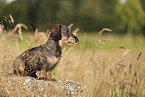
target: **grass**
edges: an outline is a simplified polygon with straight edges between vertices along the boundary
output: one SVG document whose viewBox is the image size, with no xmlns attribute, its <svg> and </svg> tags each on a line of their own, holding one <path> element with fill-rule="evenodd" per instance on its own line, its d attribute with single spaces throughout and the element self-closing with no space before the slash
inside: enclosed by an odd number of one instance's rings
<svg viewBox="0 0 145 97">
<path fill-rule="evenodd" d="M 121 35 L 120 36 L 118 35 L 112 35 L 111 33 L 103 35 L 104 36 L 98 36 L 97 38 L 97 33 L 88 34 L 90 33 L 88 33 L 86 38 L 84 40 L 82 39 L 83 35 L 84 34 L 80 34 L 80 39 L 84 41 L 82 42 L 84 43 L 86 42 L 85 46 L 87 43 L 87 47 L 90 48 L 90 45 L 94 44 L 96 40 L 96 43 L 98 43 L 100 39 L 102 41 L 107 39 L 110 40 L 104 45 L 100 45 L 102 44 L 99 45 L 104 47 L 100 50 L 108 50 L 113 48 L 124 47 L 128 49 L 135 50 L 144 50 L 145 48 L 144 41 L 144 37 L 142 36 L 134 36 L 132 40 L 130 37 L 129 37 Z M 96 45 L 92 48 L 96 49 L 98 45 Z M 109 42 L 111 40 L 113 41 Z M 81 45 L 83 46 L 85 44 Z"/>
<path fill-rule="evenodd" d="M 116 36 L 109 34 L 111 35 L 105 35 L 99 36 L 96 38 L 97 34 L 93 33 L 94 34 L 79 34 L 78 36 L 80 40 L 80 43 L 69 47 L 63 46 L 63 54 L 61 59 L 59 63 L 56 67 L 53 72 L 53 76 L 57 79 L 68 80 L 73 80 L 81 83 L 88 87 L 92 95 L 92 97 L 141 97 L 145 96 L 145 50 L 144 39 L 139 37 L 134 37 L 134 40 L 129 39 L 128 37 Z M 9 37 L 1 35 L 0 38 L 0 71 L 3 72 L 7 72 L 11 73 L 12 71 L 12 64 L 15 58 L 21 53 L 27 49 L 44 43 L 46 42 L 47 38 L 46 36 L 36 36 L 32 33 L 23 32 L 23 40 L 21 40 L 17 37 L 11 36 L 13 37 Z"/>
</svg>

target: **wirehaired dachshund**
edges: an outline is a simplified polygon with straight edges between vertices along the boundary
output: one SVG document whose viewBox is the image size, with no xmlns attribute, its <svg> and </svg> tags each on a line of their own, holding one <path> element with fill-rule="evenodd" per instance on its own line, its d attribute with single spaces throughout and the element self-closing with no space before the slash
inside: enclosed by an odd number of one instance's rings
<svg viewBox="0 0 145 97">
<path fill-rule="evenodd" d="M 41 78 L 37 76 L 36 72 L 38 71 L 42 71 L 46 76 L 49 71 L 49 76 L 45 77 L 45 79 L 49 80 L 53 79 L 51 77 L 51 72 L 57 64 L 59 61 L 61 57 L 62 53 L 62 49 L 60 43 L 61 40 L 63 44 L 70 45 L 74 44 L 80 41 L 78 39 L 75 35 L 73 35 L 70 28 L 66 26 L 61 24 L 58 24 L 54 26 L 50 29 L 50 35 L 46 43 L 37 47 L 32 48 L 27 50 L 21 54 L 21 55 L 16 58 L 13 64 L 13 72 L 15 75 L 28 76 L 33 77 L 37 79 Z"/>
</svg>

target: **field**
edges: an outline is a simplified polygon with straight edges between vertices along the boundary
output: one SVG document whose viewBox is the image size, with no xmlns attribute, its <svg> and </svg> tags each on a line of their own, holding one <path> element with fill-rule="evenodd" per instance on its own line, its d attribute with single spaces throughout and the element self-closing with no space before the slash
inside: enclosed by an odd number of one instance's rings
<svg viewBox="0 0 145 97">
<path fill-rule="evenodd" d="M 111 33 L 107 34 L 102 34 L 101 36 L 96 33 L 89 34 L 87 33 L 77 33 L 80 40 L 78 44 L 71 46 L 63 46 L 63 52 L 62 57 L 59 63 L 56 67 L 53 72 L 53 77 L 57 79 L 66 80 L 71 80 L 82 83 L 84 85 L 90 90 L 92 97 L 145 97 L 145 51 L 144 38 L 141 36 L 137 36 L 132 39 L 128 38 L 127 36 L 123 36 L 111 35 Z M 36 34 L 32 33 L 25 32 L 21 35 L 23 36 L 23 40 L 22 40 L 14 34 L 13 36 L 9 36 L 6 34 L 1 34 L 0 39 L 0 71 L 10 73 L 12 72 L 12 64 L 15 58 L 20 54 L 27 49 L 32 47 L 37 46 L 46 42 L 48 35 L 49 34 L 41 33 Z"/>
</svg>

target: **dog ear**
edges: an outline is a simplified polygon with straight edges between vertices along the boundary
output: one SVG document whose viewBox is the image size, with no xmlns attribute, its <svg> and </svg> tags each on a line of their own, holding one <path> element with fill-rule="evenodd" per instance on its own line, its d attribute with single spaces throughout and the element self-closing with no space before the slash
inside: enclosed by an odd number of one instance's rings
<svg viewBox="0 0 145 97">
<path fill-rule="evenodd" d="M 61 25 L 58 24 L 56 25 L 53 27 L 52 27 L 50 31 L 51 33 L 50 37 L 54 38 L 52 39 L 59 41 L 57 40 L 61 40 L 62 37 L 61 32 Z"/>
</svg>

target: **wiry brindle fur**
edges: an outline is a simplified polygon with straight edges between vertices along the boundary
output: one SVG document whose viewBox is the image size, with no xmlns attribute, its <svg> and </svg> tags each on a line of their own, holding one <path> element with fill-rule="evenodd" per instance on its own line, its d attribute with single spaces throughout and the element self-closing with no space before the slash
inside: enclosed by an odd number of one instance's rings
<svg viewBox="0 0 145 97">
<path fill-rule="evenodd" d="M 47 42 L 44 44 L 37 47 L 32 48 L 27 50 L 21 54 L 21 55 L 16 58 L 13 64 L 13 73 L 17 75 L 28 76 L 29 76 L 33 77 L 38 78 L 36 74 L 37 71 L 50 72 L 52 71 L 59 61 L 62 53 L 62 49 L 59 43 L 59 41 L 62 41 L 62 43 L 70 45 L 78 42 L 79 41 L 77 37 L 72 34 L 70 28 L 67 27 L 67 26 L 60 24 L 56 24 L 50 31 L 51 33 L 49 38 Z"/>
</svg>

